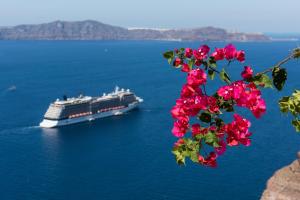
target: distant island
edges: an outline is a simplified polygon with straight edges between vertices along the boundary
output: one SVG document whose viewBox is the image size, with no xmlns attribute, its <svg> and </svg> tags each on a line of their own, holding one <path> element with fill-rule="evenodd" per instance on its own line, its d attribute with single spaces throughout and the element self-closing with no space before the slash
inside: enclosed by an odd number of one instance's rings
<svg viewBox="0 0 300 200">
<path fill-rule="evenodd" d="M 162 29 L 140 28 L 125 28 L 106 24 L 92 20 L 87 20 L 83 21 L 72 22 L 64 21 L 56 21 L 49 23 L 30 25 L 21 25 L 10 27 L 0 27 L 0 40 L 158 40 L 181 41 L 219 41 L 240 42 L 263 41 L 270 41 L 269 37 L 261 33 L 253 33 L 231 32 L 221 28 L 208 27 L 185 29 Z"/>
</svg>

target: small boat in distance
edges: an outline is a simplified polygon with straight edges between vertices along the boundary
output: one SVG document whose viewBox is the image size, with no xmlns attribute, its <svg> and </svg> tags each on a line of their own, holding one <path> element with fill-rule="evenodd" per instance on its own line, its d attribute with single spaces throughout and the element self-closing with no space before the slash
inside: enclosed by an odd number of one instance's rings
<svg viewBox="0 0 300 200">
<path fill-rule="evenodd" d="M 18 88 L 14 85 L 10 86 L 7 90 L 8 91 L 14 91 Z"/>
<path fill-rule="evenodd" d="M 58 99 L 50 105 L 44 116 L 44 120 L 40 123 L 40 127 L 46 128 L 50 128 L 72 124 L 87 121 L 91 121 L 100 118 L 116 115 L 120 115 L 124 113 L 137 107 L 143 100 L 128 89 L 127 90 L 123 89 L 120 90 L 117 86 L 114 91 L 108 94 L 103 94 L 102 96 L 96 97 L 85 96 L 81 95 L 78 97 L 67 98 L 65 95 L 62 100 Z"/>
</svg>

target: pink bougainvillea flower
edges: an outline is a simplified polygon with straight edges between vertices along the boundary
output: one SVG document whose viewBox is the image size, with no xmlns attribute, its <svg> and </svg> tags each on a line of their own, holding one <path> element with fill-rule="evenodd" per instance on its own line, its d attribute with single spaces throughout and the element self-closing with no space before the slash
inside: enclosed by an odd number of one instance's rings
<svg viewBox="0 0 300 200">
<path fill-rule="evenodd" d="M 214 132 L 217 131 L 217 127 L 213 125 L 209 127 L 209 130 Z"/>
<path fill-rule="evenodd" d="M 242 94 L 245 92 L 246 88 L 246 84 L 242 81 L 235 81 L 237 82 L 233 82 L 232 85 L 232 97 L 235 101 L 236 100 L 240 99 Z"/>
<path fill-rule="evenodd" d="M 181 65 L 182 62 L 180 58 L 176 58 L 173 63 L 173 66 L 178 67 L 180 65 Z"/>
<path fill-rule="evenodd" d="M 235 58 L 236 53 L 236 49 L 234 45 L 230 44 L 228 45 L 224 48 L 225 59 L 226 58 L 227 60 L 231 60 Z"/>
<path fill-rule="evenodd" d="M 176 147 L 178 147 L 184 144 L 185 143 L 183 139 L 181 138 L 180 137 L 174 145 Z"/>
<path fill-rule="evenodd" d="M 198 60 L 203 61 L 201 60 L 206 59 L 210 49 L 207 45 L 204 45 L 202 46 L 196 50 L 193 51 L 193 54 L 197 61 Z"/>
<path fill-rule="evenodd" d="M 226 144 L 222 139 L 219 143 L 219 147 L 216 147 L 215 150 L 217 154 L 217 155 L 221 155 L 224 154 L 225 150 L 226 152 Z"/>
<path fill-rule="evenodd" d="M 251 133 L 249 132 L 249 128 L 251 125 L 250 121 L 249 121 L 246 119 L 237 114 L 234 114 L 234 121 L 229 124 L 226 125 L 226 133 L 228 134 L 227 139 L 227 144 L 230 146 L 236 146 L 240 143 L 244 145 L 249 146 L 251 141 L 250 140 Z"/>
<path fill-rule="evenodd" d="M 236 51 L 236 56 L 235 54 L 236 59 L 240 62 L 244 62 L 245 60 L 245 52 L 242 50 L 238 51 Z"/>
<path fill-rule="evenodd" d="M 189 97 L 193 96 L 195 92 L 195 89 L 191 86 L 187 84 L 183 85 L 181 92 L 181 95 L 180 95 L 182 98 Z"/>
<path fill-rule="evenodd" d="M 242 131 L 247 131 L 248 129 L 251 125 L 250 121 L 249 121 L 238 114 L 234 114 L 233 117 L 234 115 L 234 122 L 236 126 L 237 124 L 237 128 Z"/>
<path fill-rule="evenodd" d="M 182 117 L 182 118 L 174 122 L 174 126 L 173 127 L 172 132 L 175 137 L 183 137 L 184 135 L 187 131 L 189 127 L 189 121 L 188 117 Z"/>
<path fill-rule="evenodd" d="M 201 67 L 202 61 L 203 60 L 196 60 L 195 63 L 195 65 L 199 67 L 200 65 Z"/>
<path fill-rule="evenodd" d="M 201 129 L 199 124 L 193 124 L 192 127 L 192 136 L 194 137 L 199 134 L 201 133 Z"/>
<path fill-rule="evenodd" d="M 224 87 L 220 87 L 217 92 L 218 95 L 224 98 L 224 100 L 228 100 L 232 98 L 232 90 L 233 90 L 231 86 L 222 86 Z"/>
<path fill-rule="evenodd" d="M 198 86 L 206 83 L 207 78 L 207 74 L 203 71 L 205 70 L 199 69 L 194 69 L 192 70 L 188 73 L 187 82 L 189 85 L 195 86 Z"/>
<path fill-rule="evenodd" d="M 208 97 L 209 112 L 214 113 L 218 113 L 220 109 L 219 108 L 218 103 L 217 105 L 217 100 L 216 98 L 211 96 L 212 97 Z"/>
<path fill-rule="evenodd" d="M 184 72 L 189 72 L 191 70 L 188 64 L 184 63 L 183 62 L 181 71 Z"/>
<path fill-rule="evenodd" d="M 190 48 L 186 48 L 185 51 L 185 55 L 187 58 L 191 58 L 193 54 L 193 50 Z"/>
<path fill-rule="evenodd" d="M 217 165 L 216 161 L 217 155 L 215 152 L 210 152 L 210 153 L 205 159 L 203 156 L 199 155 L 198 158 L 198 162 L 203 165 L 206 166 L 212 167 L 216 167 Z"/>
<path fill-rule="evenodd" d="M 197 95 L 202 95 L 202 90 L 198 87 L 194 87 L 191 85 L 186 84 L 184 85 L 183 86 L 181 92 L 181 97 L 184 98 L 188 98 L 193 97 Z"/>
<path fill-rule="evenodd" d="M 264 99 L 259 99 L 257 102 L 256 106 L 253 107 L 252 110 L 253 115 L 257 118 L 260 118 L 266 111 L 266 105 Z"/>
<path fill-rule="evenodd" d="M 210 48 L 206 45 L 201 46 L 198 50 L 200 52 L 205 56 L 207 56 L 208 52 L 209 54 Z"/>
<path fill-rule="evenodd" d="M 215 50 L 211 55 L 211 57 L 213 57 L 215 61 L 223 60 L 225 55 L 224 54 L 224 49 L 222 48 L 216 48 Z"/>
<path fill-rule="evenodd" d="M 200 110 L 198 111 L 203 110 L 207 109 L 208 104 L 208 100 L 206 96 L 202 95 L 197 95 L 195 98 L 194 104 L 194 108 L 196 108 Z"/>
<path fill-rule="evenodd" d="M 253 69 L 249 66 L 245 66 L 244 69 L 244 71 L 242 71 L 241 75 L 244 79 L 248 79 L 252 77 L 253 73 Z"/>
<path fill-rule="evenodd" d="M 174 119 L 177 119 L 183 116 L 186 116 L 186 114 L 183 108 L 184 107 L 178 106 L 180 105 L 175 105 L 171 110 L 171 114 Z"/>
</svg>

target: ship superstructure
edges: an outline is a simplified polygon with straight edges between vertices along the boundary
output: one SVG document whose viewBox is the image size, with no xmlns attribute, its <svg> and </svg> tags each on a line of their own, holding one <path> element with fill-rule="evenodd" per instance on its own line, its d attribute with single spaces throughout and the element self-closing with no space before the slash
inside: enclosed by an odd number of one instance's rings
<svg viewBox="0 0 300 200">
<path fill-rule="evenodd" d="M 49 128 L 71 124 L 77 123 L 85 121 L 90 121 L 99 118 L 122 114 L 137 107 L 143 100 L 128 89 L 127 90 L 116 87 L 114 92 L 108 93 L 98 97 L 93 97 L 80 95 L 79 97 L 68 98 L 66 97 L 62 100 L 57 99 L 55 102 L 51 103 L 49 107 L 44 116 L 44 120 L 40 123 L 40 127 Z"/>
</svg>

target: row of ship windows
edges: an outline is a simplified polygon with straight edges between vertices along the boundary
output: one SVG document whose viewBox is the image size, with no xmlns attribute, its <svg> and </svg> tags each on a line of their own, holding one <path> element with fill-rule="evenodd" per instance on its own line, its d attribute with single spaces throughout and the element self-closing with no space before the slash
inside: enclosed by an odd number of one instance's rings
<svg viewBox="0 0 300 200">
<path fill-rule="evenodd" d="M 121 109 L 125 107 L 126 106 L 119 106 L 115 107 L 103 109 L 98 110 L 97 113 L 105 112 L 113 110 Z M 91 112 L 83 112 L 85 113 L 80 113 L 72 115 L 69 115 L 69 118 L 75 118 L 85 116 L 90 115 L 93 113 Z"/>
<path fill-rule="evenodd" d="M 80 113 L 68 116 L 70 117 L 68 118 L 75 118 L 84 116 L 89 115 L 93 114 L 91 113 L 93 112 L 86 112 L 84 113 Z"/>
<path fill-rule="evenodd" d="M 121 109 L 125 107 L 126 106 L 116 106 L 118 107 L 114 107 L 102 109 L 98 110 L 97 113 L 105 112 L 113 110 Z"/>
</svg>

